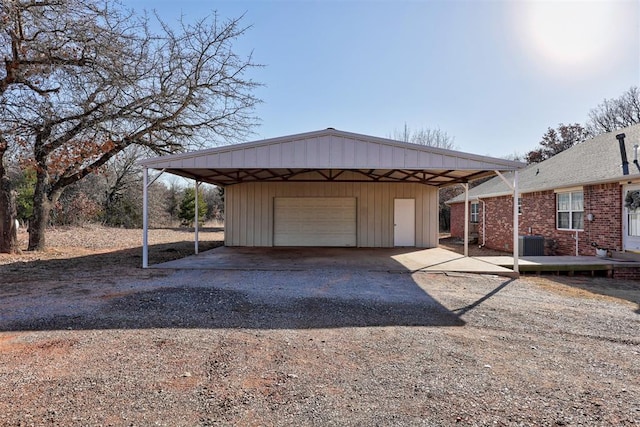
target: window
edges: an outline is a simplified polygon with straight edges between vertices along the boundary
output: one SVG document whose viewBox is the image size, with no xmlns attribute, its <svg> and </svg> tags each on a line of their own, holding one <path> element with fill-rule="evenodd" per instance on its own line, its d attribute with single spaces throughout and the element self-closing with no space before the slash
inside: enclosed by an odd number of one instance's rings
<svg viewBox="0 0 640 427">
<path fill-rule="evenodd" d="M 471 202 L 470 221 L 472 223 L 478 223 L 479 221 L 479 203 L 477 202 L 473 202 L 472 204 Z"/>
<path fill-rule="evenodd" d="M 518 215 L 521 215 L 522 213 L 522 199 L 520 196 L 518 199 Z"/>
<path fill-rule="evenodd" d="M 583 198 L 583 191 L 572 191 L 574 192 L 557 193 L 557 229 L 576 230 L 583 230 L 583 217 L 584 213 Z"/>
</svg>

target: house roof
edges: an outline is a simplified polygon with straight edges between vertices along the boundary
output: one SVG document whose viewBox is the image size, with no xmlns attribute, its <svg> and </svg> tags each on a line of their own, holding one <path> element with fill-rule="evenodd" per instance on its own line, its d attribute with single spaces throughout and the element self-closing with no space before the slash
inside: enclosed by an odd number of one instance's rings
<svg viewBox="0 0 640 427">
<path fill-rule="evenodd" d="M 635 125 L 617 131 L 600 135 L 576 145 L 542 162 L 529 165 L 519 172 L 519 193 L 551 190 L 603 183 L 640 179 L 640 164 L 634 164 L 634 144 L 640 144 L 640 125 Z M 469 199 L 474 199 L 509 195 L 513 193 L 500 177 L 496 177 L 469 190 Z M 623 175 L 621 155 L 618 141 L 615 136 L 621 133 L 625 133 L 625 144 L 629 166 L 629 175 Z M 448 203 L 464 202 L 464 194 L 451 199 Z M 504 175 L 508 180 L 513 180 L 513 171 Z"/>
<path fill-rule="evenodd" d="M 143 166 L 218 185 L 225 185 L 255 181 L 329 181 L 340 182 L 415 182 L 437 186 L 463 182 L 491 175 L 495 170 L 510 171 L 523 167 L 523 163 L 506 160 L 347 132 L 330 128 L 323 130 L 299 134 L 147 159 L 139 163 Z"/>
</svg>

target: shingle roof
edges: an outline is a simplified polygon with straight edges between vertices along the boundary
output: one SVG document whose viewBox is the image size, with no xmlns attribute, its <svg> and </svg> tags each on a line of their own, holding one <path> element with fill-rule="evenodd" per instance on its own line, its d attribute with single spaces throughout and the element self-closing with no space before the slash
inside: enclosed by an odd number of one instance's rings
<svg viewBox="0 0 640 427">
<path fill-rule="evenodd" d="M 530 165 L 519 171 L 519 189 L 521 193 L 567 188 L 576 186 L 620 181 L 624 179 L 640 179 L 640 165 L 633 164 L 634 156 L 634 144 L 640 144 L 640 125 L 635 125 L 617 131 L 600 135 L 576 145 L 540 163 Z M 469 190 L 469 199 L 492 197 L 513 194 L 500 177 L 494 178 Z M 625 133 L 625 143 L 629 165 L 629 176 L 624 176 L 622 170 L 622 164 L 619 146 L 616 134 Z M 452 199 L 447 203 L 455 203 L 464 201 L 464 194 Z M 513 180 L 513 172 L 503 174 L 508 179 Z"/>
</svg>

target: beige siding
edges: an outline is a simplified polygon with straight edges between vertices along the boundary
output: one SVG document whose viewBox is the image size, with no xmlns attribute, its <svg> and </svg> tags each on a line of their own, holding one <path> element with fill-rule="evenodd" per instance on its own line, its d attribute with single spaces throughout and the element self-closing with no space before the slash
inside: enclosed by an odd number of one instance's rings
<svg viewBox="0 0 640 427">
<path fill-rule="evenodd" d="M 397 141 L 329 129 L 319 131 L 208 149 L 195 152 L 177 154 L 144 160 L 141 164 L 156 169 L 214 169 L 281 168 L 325 169 L 425 169 L 469 171 L 516 170 L 525 165 L 511 161 L 425 146 L 418 146 Z"/>
<path fill-rule="evenodd" d="M 225 218 L 225 245 L 230 246 L 273 246 L 273 201 L 275 197 L 355 197 L 357 205 L 357 246 L 362 247 L 393 247 L 393 207 L 395 198 L 414 198 L 416 202 L 416 247 L 436 247 L 438 242 L 438 213 L 437 188 L 420 184 L 336 182 L 255 182 L 234 185 L 226 187 L 225 198 L 226 207 Z"/>
</svg>

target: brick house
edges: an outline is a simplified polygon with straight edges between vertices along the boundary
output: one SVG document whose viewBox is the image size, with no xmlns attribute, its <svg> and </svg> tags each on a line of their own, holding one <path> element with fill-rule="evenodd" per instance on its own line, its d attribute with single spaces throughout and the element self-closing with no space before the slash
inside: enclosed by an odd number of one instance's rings
<svg viewBox="0 0 640 427">
<path fill-rule="evenodd" d="M 637 159 L 640 140 L 640 124 L 611 133 L 603 134 L 579 144 L 543 162 L 530 165 L 519 171 L 519 234 L 525 240 L 529 236 L 543 236 L 532 239 L 544 240 L 544 255 L 596 255 L 595 245 L 613 251 L 640 252 L 640 164 Z M 479 244 L 493 249 L 507 251 L 513 250 L 513 193 L 499 176 L 469 190 L 469 233 Z M 451 234 L 455 237 L 464 237 L 464 195 L 453 198 L 448 203 L 451 209 Z M 616 137 L 624 133 L 623 143 Z M 628 163 L 623 163 L 623 156 L 627 157 Z M 506 174 L 506 179 L 512 179 L 512 175 Z"/>
</svg>

